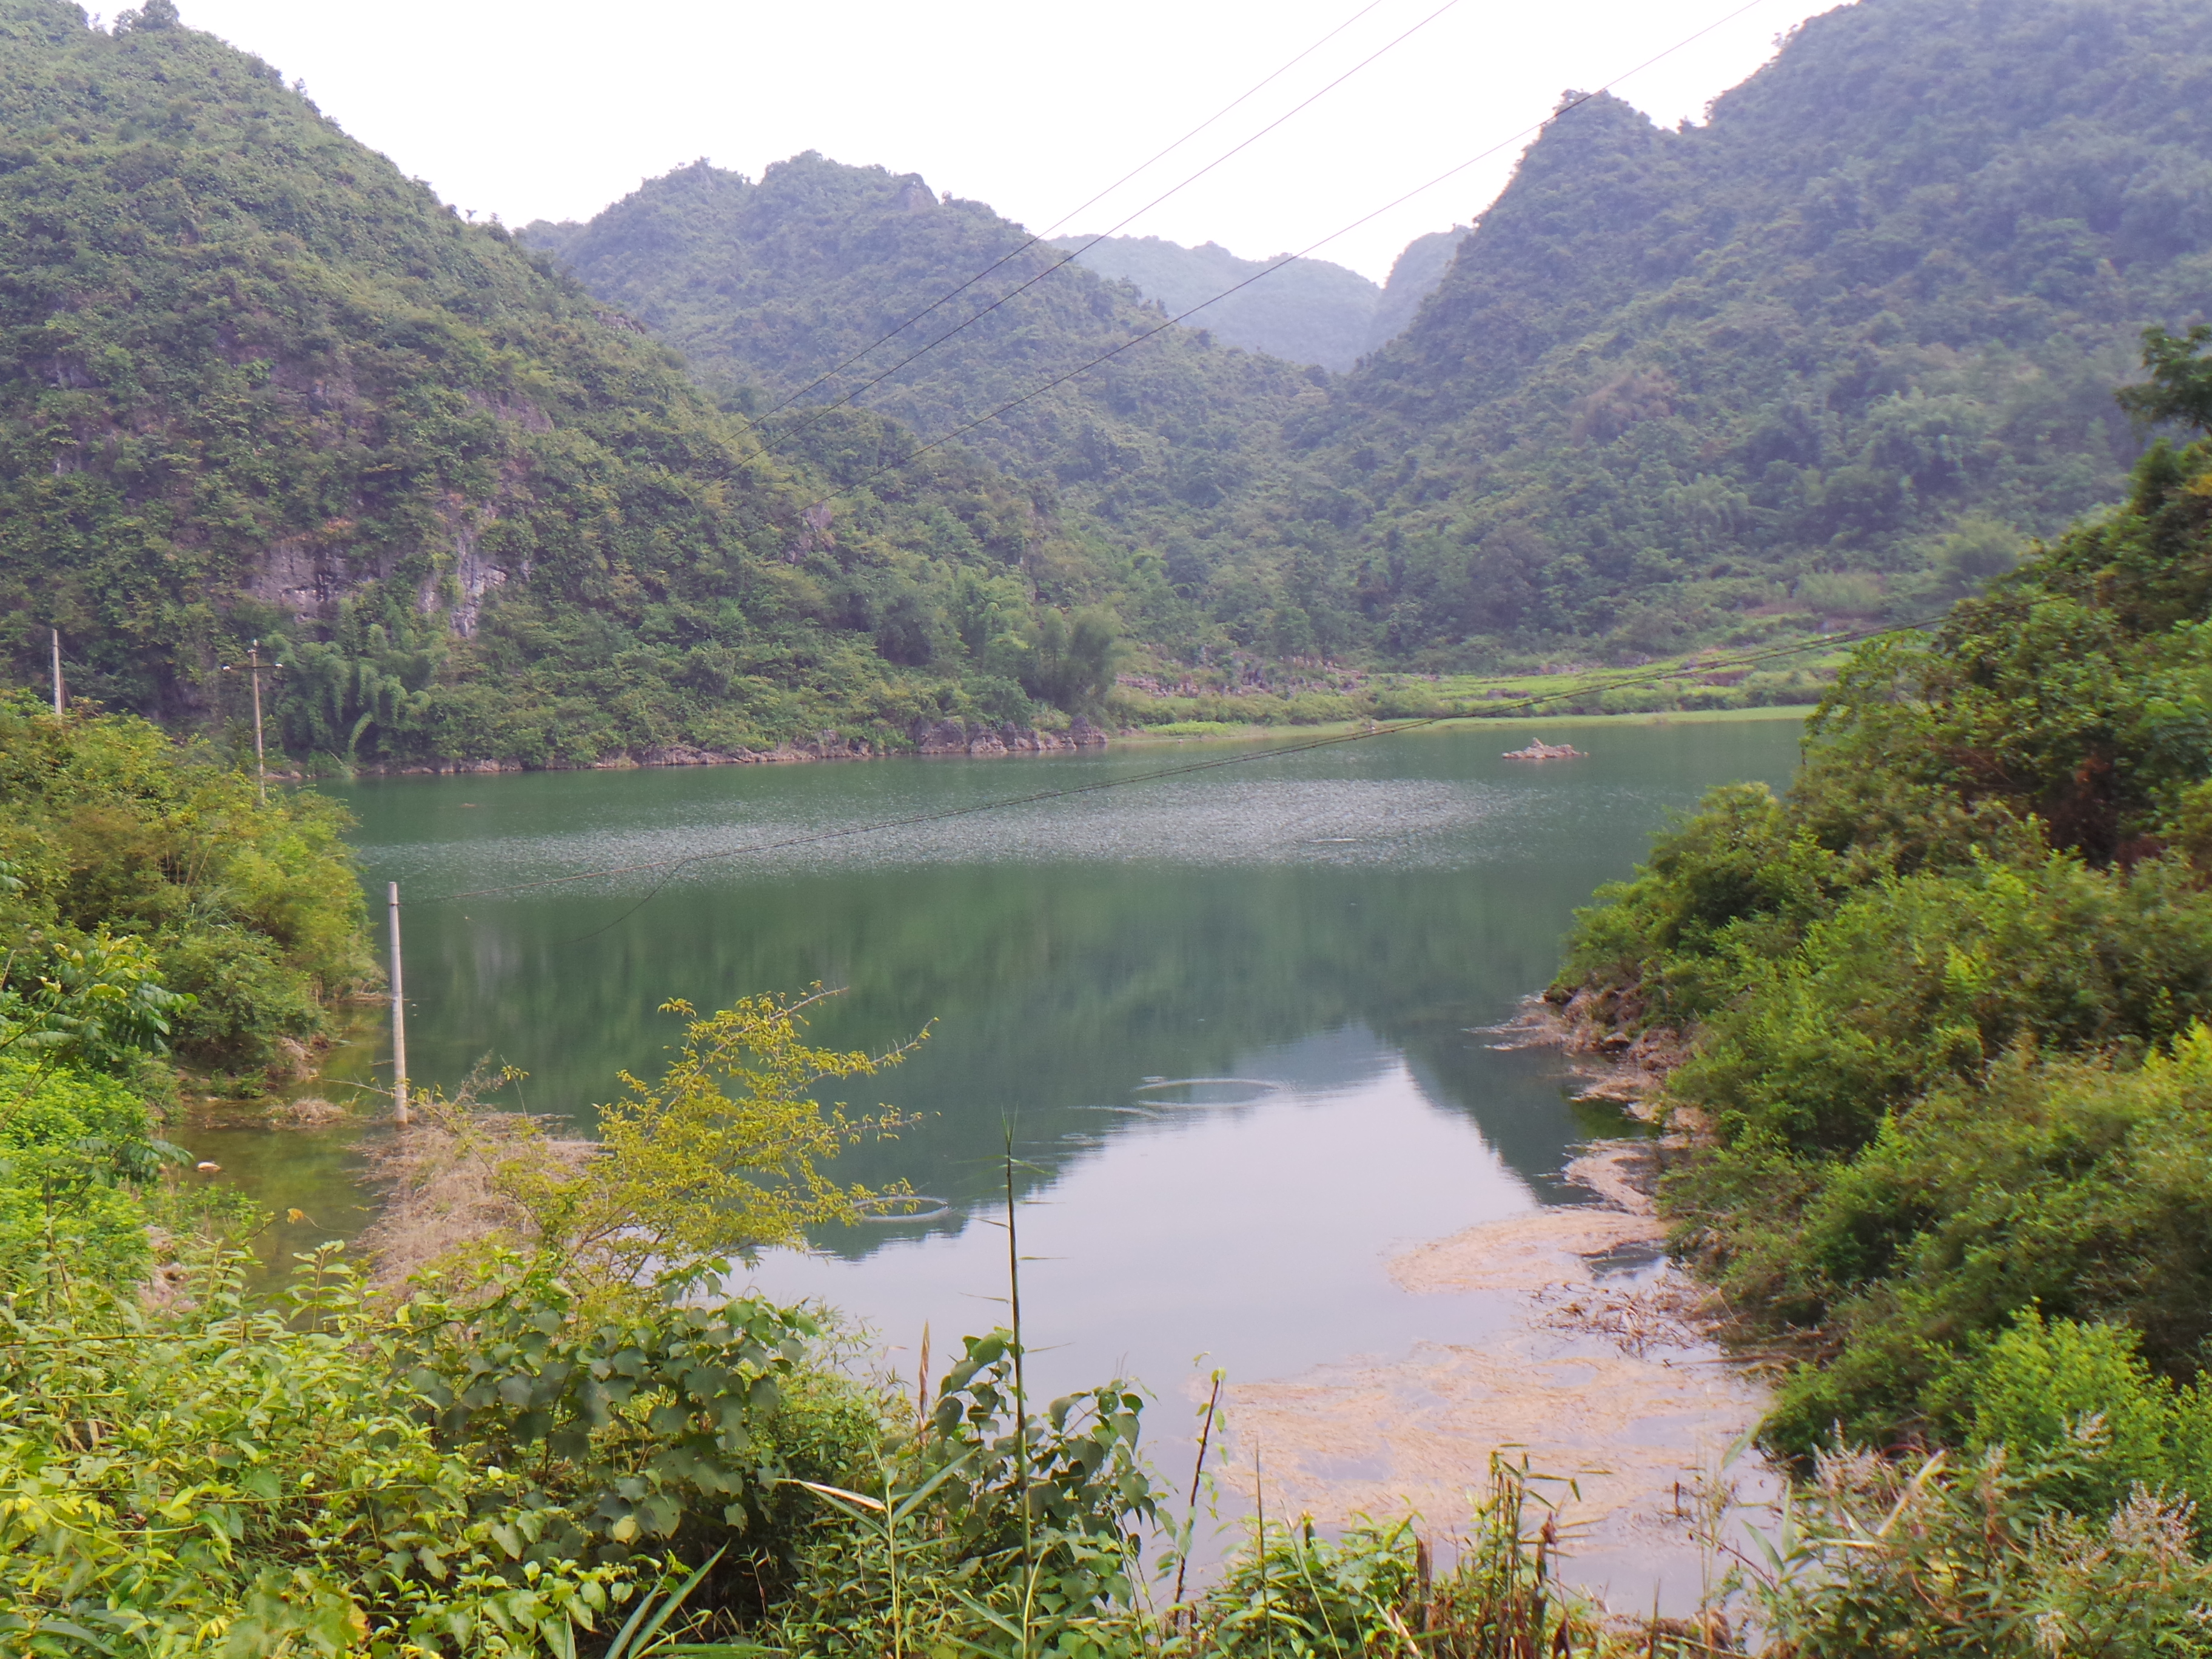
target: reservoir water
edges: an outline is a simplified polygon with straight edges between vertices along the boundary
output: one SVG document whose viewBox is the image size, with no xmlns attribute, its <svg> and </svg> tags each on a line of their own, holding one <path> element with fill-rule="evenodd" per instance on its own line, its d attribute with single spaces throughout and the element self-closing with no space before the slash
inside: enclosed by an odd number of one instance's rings
<svg viewBox="0 0 2212 1659">
<path fill-rule="evenodd" d="M 921 1115 L 896 1140 L 857 1146 L 832 1166 L 840 1180 L 905 1180 L 945 1203 L 937 1218 L 827 1231 L 808 1252 L 771 1251 L 751 1271 L 778 1297 L 818 1297 L 868 1328 L 890 1365 L 911 1376 L 926 1322 L 939 1357 L 1005 1318 L 1004 1144 L 1015 1143 L 1028 1325 L 1042 1387 L 1054 1391 L 1127 1371 L 1161 1396 L 1161 1426 L 1178 1430 L 1196 1376 L 1218 1365 L 1238 1382 L 1403 1354 L 1422 1341 L 1480 1345 L 1502 1316 L 1495 1297 L 1410 1295 L 1385 1270 L 1392 1254 L 1479 1223 L 1590 1200 L 1560 1170 L 1589 1136 L 1622 1132 L 1619 1119 L 1583 1104 L 1557 1054 L 1498 1050 L 1486 1033 L 1553 974 L 1563 929 L 1599 883 L 1626 877 L 1670 815 L 1724 780 L 1786 781 L 1798 755 L 1796 719 L 1443 727 L 823 841 L 809 837 L 1247 753 L 1219 745 L 1117 749 L 1103 755 L 378 780 L 330 788 L 352 808 L 369 886 L 403 885 L 414 1076 L 451 1086 L 485 1060 L 529 1073 L 499 1098 L 586 1127 L 623 1071 L 653 1073 L 678 1025 L 656 1006 L 674 996 L 708 1009 L 754 992 L 831 988 L 811 1033 L 826 1045 L 883 1048 L 928 1032 L 909 1059 L 845 1097 Z M 220 1134 L 220 1157 L 274 1206 L 310 1212 L 286 1242 L 355 1230 L 362 1198 L 346 1180 L 352 1128 L 319 1137 L 239 1129 Z M 699 854 L 728 854 L 684 866 L 459 900 L 445 896 Z M 1588 758 L 1530 764 L 1500 757 L 1534 732 L 1570 735 Z M 365 1043 L 356 1070 L 383 1062 Z"/>
</svg>

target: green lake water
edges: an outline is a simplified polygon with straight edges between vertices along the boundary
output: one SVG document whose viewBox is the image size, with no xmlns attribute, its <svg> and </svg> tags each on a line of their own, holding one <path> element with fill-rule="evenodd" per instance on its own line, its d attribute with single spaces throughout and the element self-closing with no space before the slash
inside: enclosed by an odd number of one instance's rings
<svg viewBox="0 0 2212 1659">
<path fill-rule="evenodd" d="M 839 1160 L 841 1178 L 909 1181 L 951 1206 L 937 1222 L 835 1230 L 810 1261 L 770 1261 L 763 1282 L 835 1297 L 896 1342 L 992 1322 L 1003 1272 L 998 1232 L 972 1224 L 1002 1206 L 999 1155 L 1010 1125 L 1038 1213 L 1030 1313 L 1073 1367 L 1212 1352 L 1251 1376 L 1390 1341 L 1396 1329 L 1364 1292 L 1388 1247 L 1574 1194 L 1556 1174 L 1578 1140 L 1613 1126 L 1571 1105 L 1556 1057 L 1492 1050 L 1483 1035 L 1553 972 L 1562 928 L 1598 883 L 1626 875 L 1668 815 L 1726 779 L 1786 781 L 1797 756 L 1796 720 L 1434 729 L 760 854 L 743 848 L 1226 757 L 1222 745 L 1152 746 L 1082 756 L 390 779 L 330 787 L 361 819 L 355 837 L 380 914 L 385 881 L 403 884 L 413 1073 L 450 1086 L 484 1060 L 530 1073 L 501 1097 L 586 1127 L 623 1069 L 650 1073 L 677 1027 L 656 1006 L 672 996 L 709 1008 L 751 992 L 823 984 L 844 993 L 818 1012 L 812 1035 L 841 1048 L 929 1040 L 853 1104 L 894 1103 L 922 1123 Z M 307 1235 L 358 1227 L 348 1145 L 355 1133 L 235 1131 L 199 1138 L 272 1204 L 308 1211 Z M 737 854 L 688 866 L 449 902 L 441 895 L 706 852 Z M 1533 764 L 1499 757 L 1540 728 L 1593 751 L 1583 760 Z M 380 1032 L 339 1054 L 333 1075 L 387 1075 Z M 1147 1079 L 1247 1079 L 1176 1090 Z"/>
<path fill-rule="evenodd" d="M 834 1166 L 842 1179 L 906 1179 L 946 1206 L 937 1219 L 830 1231 L 809 1251 L 770 1254 L 754 1277 L 779 1297 L 820 1297 L 866 1324 L 905 1371 L 927 1322 L 939 1354 L 1004 1317 L 1003 1142 L 1010 1128 L 1022 1162 L 1024 1306 L 1046 1388 L 1128 1370 L 1167 1397 L 1186 1390 L 1194 1362 L 1253 1380 L 1429 1339 L 1468 1340 L 1497 1314 L 1476 1299 L 1404 1295 L 1382 1270 L 1394 1249 L 1546 1204 L 1583 1201 L 1558 1173 L 1580 1142 L 1620 1122 L 1578 1105 L 1556 1054 L 1496 1050 L 1486 1033 L 1551 976 L 1571 912 L 1601 882 L 1626 876 L 1670 814 L 1723 780 L 1786 781 L 1798 756 L 1796 720 L 1445 727 L 773 851 L 748 848 L 1237 754 L 1218 744 L 1117 750 L 1101 755 L 379 780 L 331 788 L 360 817 L 356 839 L 380 917 L 385 881 L 403 884 L 412 1073 L 449 1086 L 486 1060 L 530 1073 L 501 1098 L 587 1127 L 622 1070 L 651 1073 L 678 1025 L 655 1006 L 672 996 L 709 1008 L 755 991 L 834 988 L 812 1036 L 840 1048 L 928 1041 L 850 1103 L 922 1115 L 896 1141 L 856 1148 Z M 351 1182 L 361 1137 L 389 1131 L 353 1125 L 334 1132 L 204 1131 L 195 1149 L 309 1221 L 279 1237 L 286 1246 L 358 1227 L 366 1199 Z M 456 901 L 446 895 L 702 853 L 732 854 L 686 866 Z M 1589 750 L 1588 759 L 1529 764 L 1499 757 L 1539 731 Z M 386 1076 L 380 1033 L 338 1053 L 333 1078 Z"/>
</svg>

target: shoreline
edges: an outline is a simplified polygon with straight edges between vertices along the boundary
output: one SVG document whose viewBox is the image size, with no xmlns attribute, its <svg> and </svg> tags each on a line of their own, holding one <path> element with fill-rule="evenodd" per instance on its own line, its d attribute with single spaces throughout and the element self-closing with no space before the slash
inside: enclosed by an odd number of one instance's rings
<svg viewBox="0 0 2212 1659">
<path fill-rule="evenodd" d="M 400 764 L 372 763 L 327 772 L 270 769 L 270 781 L 295 785 L 404 777 L 469 778 L 533 772 L 580 772 L 890 760 L 1022 759 L 1126 749 L 1318 740 L 1364 735 L 1425 735 L 1478 724 L 1550 729 L 1625 727 L 1805 720 L 1817 705 L 1806 703 L 1719 710 L 1657 711 L 1611 714 L 1504 714 L 1490 713 L 1348 720 L 1309 724 L 1243 725 L 1202 733 L 1153 732 L 1142 726 L 1065 733 L 1018 727 L 1010 739 L 1003 728 L 981 726 L 957 745 L 949 740 L 896 750 L 830 733 L 811 743 L 787 743 L 763 750 L 714 751 L 678 746 L 580 763 L 530 767 L 515 761 L 462 760 Z"/>
<path fill-rule="evenodd" d="M 1261 741 L 1278 735 L 1311 738 L 1346 735 L 1376 727 L 1387 733 L 1401 720 L 1431 722 L 1404 732 L 1405 736 L 1485 724 L 1503 727 L 1540 726 L 1547 728 L 1614 727 L 1732 723 L 1808 718 L 1817 704 L 1805 703 L 1720 710 L 1656 711 L 1609 714 L 1501 714 L 1485 712 L 1438 716 L 1417 715 L 1372 720 L 1349 720 L 1305 725 L 1245 725 L 1212 733 L 1154 734 L 1140 727 L 1115 733 L 1115 746 L 1156 746 Z"/>
<path fill-rule="evenodd" d="M 1665 1257 L 1666 1227 L 1655 1203 L 1657 1178 L 1678 1135 L 1592 1139 L 1573 1154 L 1562 1171 L 1592 1202 L 1544 1205 L 1398 1250 L 1384 1265 L 1401 1292 L 1439 1297 L 1431 1335 L 1400 1356 L 1348 1356 L 1294 1376 L 1232 1386 L 1224 1394 L 1243 1460 L 1224 1476 L 1248 1505 L 1257 1495 L 1249 1453 L 1264 1457 L 1268 1506 L 1337 1527 L 1410 1514 L 1425 1535 L 1449 1540 L 1488 1484 L 1493 1455 L 1529 1468 L 1569 1545 L 1559 1556 L 1564 1576 L 1595 1594 L 1648 1607 L 1656 1586 L 1663 1613 L 1693 1610 L 1711 1584 L 1710 1538 L 1719 1512 L 1771 1507 L 1784 1491 L 1780 1475 L 1743 1448 L 1767 1404 L 1757 1367 L 1724 1352 L 1703 1288 Z M 1485 1032 L 1497 1048 L 1549 1048 L 1562 1054 L 1583 1099 L 1606 1100 L 1646 1123 L 1665 1067 L 1650 1057 L 1611 1059 L 1582 1041 L 1571 1018 L 1532 996 L 1516 1021 Z M 1472 1316 L 1489 1328 L 1477 1340 L 1454 1340 Z"/>
</svg>

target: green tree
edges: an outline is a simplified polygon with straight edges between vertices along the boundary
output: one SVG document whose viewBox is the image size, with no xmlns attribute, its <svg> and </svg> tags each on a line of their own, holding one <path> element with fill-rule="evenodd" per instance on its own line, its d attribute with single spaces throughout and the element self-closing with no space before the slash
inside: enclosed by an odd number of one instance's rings
<svg viewBox="0 0 2212 1659">
<path fill-rule="evenodd" d="M 2179 337 L 2157 325 L 2145 330 L 2142 337 L 2144 366 L 2151 374 L 2148 385 L 2123 388 L 2117 395 L 2122 406 L 2146 422 L 2176 422 L 2203 430 L 2212 427 L 2212 361 L 2203 355 L 2204 346 L 2212 341 L 2212 324 L 2197 324 Z"/>
</svg>

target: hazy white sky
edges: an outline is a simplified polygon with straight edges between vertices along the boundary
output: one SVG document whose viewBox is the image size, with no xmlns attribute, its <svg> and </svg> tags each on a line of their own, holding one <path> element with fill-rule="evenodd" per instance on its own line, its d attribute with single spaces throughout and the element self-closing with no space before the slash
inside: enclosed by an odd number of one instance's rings
<svg viewBox="0 0 2212 1659">
<path fill-rule="evenodd" d="M 1495 0 L 1379 0 L 1304 61 L 1158 165 L 1091 209 L 1084 202 L 1370 4 L 1363 0 L 1117 0 L 1115 4 L 984 0 L 933 6 L 881 0 L 670 0 L 639 9 L 570 0 L 180 0 L 185 21 L 257 53 L 307 87 L 324 111 L 458 206 L 506 220 L 586 217 L 649 178 L 700 157 L 757 176 L 768 162 L 803 150 L 924 175 L 933 189 L 981 200 L 1036 229 L 1103 231 L 1410 29 L 1419 30 L 1231 160 L 1125 228 L 1192 244 L 1212 239 L 1246 258 L 1301 249 L 1479 151 L 1504 143 L 1498 154 L 1317 250 L 1380 280 L 1406 241 L 1477 213 L 1504 183 L 1523 142 L 1514 136 L 1547 113 L 1562 89 L 1605 84 L 1736 10 L 1744 0 L 1582 0 L 1573 7 Z M 1827 4 L 1760 0 L 1616 89 L 1663 124 L 1701 117 L 1706 102 L 1770 57 L 1778 36 Z"/>
</svg>

